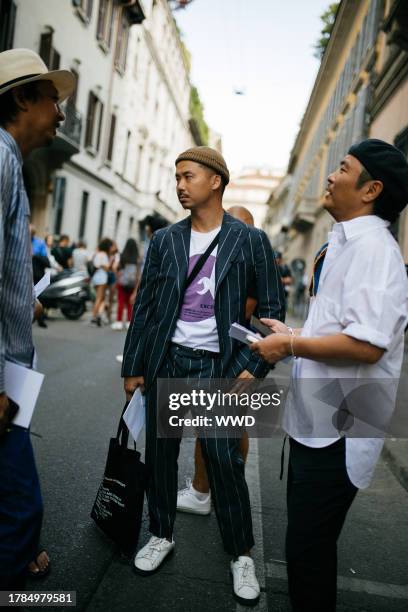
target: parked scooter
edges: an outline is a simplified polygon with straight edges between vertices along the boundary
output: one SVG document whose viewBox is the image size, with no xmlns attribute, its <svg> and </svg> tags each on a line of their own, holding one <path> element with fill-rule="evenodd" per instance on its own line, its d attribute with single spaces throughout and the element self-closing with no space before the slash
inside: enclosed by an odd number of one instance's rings
<svg viewBox="0 0 408 612">
<path fill-rule="evenodd" d="M 61 312 L 67 319 L 74 320 L 79 319 L 86 310 L 86 301 L 91 300 L 90 287 L 90 280 L 88 275 L 84 272 L 72 269 L 68 269 L 61 272 L 52 277 L 50 286 L 40 294 L 39 299 L 44 308 L 60 308 Z"/>
</svg>

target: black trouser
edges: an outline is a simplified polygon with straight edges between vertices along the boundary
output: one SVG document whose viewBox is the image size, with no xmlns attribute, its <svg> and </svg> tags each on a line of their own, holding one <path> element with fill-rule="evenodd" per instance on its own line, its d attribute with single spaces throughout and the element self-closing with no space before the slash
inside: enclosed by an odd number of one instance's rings
<svg viewBox="0 0 408 612">
<path fill-rule="evenodd" d="M 225 550 L 230 554 L 238 556 L 250 550 L 254 544 L 249 495 L 244 473 L 245 464 L 239 450 L 239 438 L 202 438 L 201 445 L 207 469 L 214 506 Z M 150 532 L 159 537 L 171 538 L 176 514 L 178 479 L 178 468 L 177 463 L 181 438 L 157 438 L 156 391 L 156 384 L 146 393 L 146 464 L 149 475 L 148 496 L 150 520 Z M 157 378 L 219 378 L 219 359 L 196 356 L 190 351 L 171 344 Z"/>
<path fill-rule="evenodd" d="M 286 539 L 286 551 L 289 591 L 292 607 L 295 612 L 333 612 L 336 608 L 337 574 L 337 542 L 348 510 L 358 490 L 350 481 L 346 471 L 345 458 L 345 438 L 325 448 L 310 448 L 291 439 L 288 473 L 287 494 L 288 523 Z"/>
</svg>

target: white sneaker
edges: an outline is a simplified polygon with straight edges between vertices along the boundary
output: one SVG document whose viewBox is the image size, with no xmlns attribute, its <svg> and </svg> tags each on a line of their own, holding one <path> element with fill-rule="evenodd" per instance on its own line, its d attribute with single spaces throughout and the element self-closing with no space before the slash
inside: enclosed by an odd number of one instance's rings
<svg viewBox="0 0 408 612">
<path fill-rule="evenodd" d="M 165 538 L 161 538 L 154 536 L 152 536 L 149 541 L 137 554 L 134 561 L 134 568 L 137 573 L 145 575 L 154 573 L 160 566 L 166 557 L 174 550 L 175 544 L 174 539 L 171 543 Z"/>
<path fill-rule="evenodd" d="M 187 479 L 186 482 L 187 487 L 179 491 L 177 497 L 177 510 L 183 512 L 204 515 L 210 514 L 211 510 L 211 496 L 210 492 L 204 499 L 199 499 L 197 493 L 192 484 L 191 479 Z"/>
<path fill-rule="evenodd" d="M 259 599 L 260 589 L 255 573 L 255 567 L 252 558 L 248 556 L 239 556 L 235 562 L 231 560 L 231 573 L 233 581 L 233 592 L 236 599 L 241 603 L 245 605 L 256 605 Z"/>
<path fill-rule="evenodd" d="M 115 331 L 122 331 L 124 328 L 123 323 L 119 321 L 115 321 L 111 326 L 111 329 Z"/>
</svg>

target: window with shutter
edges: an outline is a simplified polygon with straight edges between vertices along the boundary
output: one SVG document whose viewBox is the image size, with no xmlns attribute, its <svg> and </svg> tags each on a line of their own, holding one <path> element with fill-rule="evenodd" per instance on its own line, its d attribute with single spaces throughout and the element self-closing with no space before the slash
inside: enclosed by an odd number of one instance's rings
<svg viewBox="0 0 408 612">
<path fill-rule="evenodd" d="M 100 0 L 99 5 L 98 19 L 97 30 L 97 36 L 98 40 L 102 40 L 104 39 L 105 27 L 105 21 L 107 6 L 107 0 Z"/>
<path fill-rule="evenodd" d="M 97 138 L 95 143 L 95 147 L 96 151 L 99 151 L 100 146 L 101 136 L 103 117 L 103 104 L 98 98 L 97 101 L 97 105 L 96 107 L 97 111 L 97 116 L 98 114 L 96 125 L 98 126 L 97 129 Z"/>
<path fill-rule="evenodd" d="M 51 68 L 52 54 L 52 41 L 53 33 L 50 31 L 41 34 L 40 44 L 40 48 L 39 52 L 40 56 L 43 60 L 49 69 Z"/>
<path fill-rule="evenodd" d="M 107 161 L 112 161 L 113 155 L 113 150 L 115 134 L 116 122 L 116 115 L 112 113 L 111 117 L 110 132 L 109 137 L 109 141 L 107 155 Z"/>
<path fill-rule="evenodd" d="M 60 55 L 53 47 L 52 52 L 50 69 L 53 70 L 58 70 L 60 67 Z"/>
<path fill-rule="evenodd" d="M 10 49 L 13 47 L 16 12 L 16 7 L 15 2 L 9 0 L 0 0 L 0 52 Z"/>
<path fill-rule="evenodd" d="M 85 139 L 85 146 L 91 154 L 96 154 L 99 149 L 100 145 L 103 116 L 103 104 L 99 98 L 92 92 L 90 92 L 89 97 L 88 106 L 87 121 Z"/>
<path fill-rule="evenodd" d="M 115 51 L 115 66 L 119 72 L 124 73 L 126 66 L 127 51 L 128 47 L 129 34 L 130 26 L 129 21 L 125 13 L 122 13 L 121 18 L 118 29 Z"/>
<path fill-rule="evenodd" d="M 86 124 L 85 147 L 92 147 L 92 137 L 94 129 L 95 111 L 95 106 L 96 96 L 90 91 L 88 101 L 88 108 Z"/>
<path fill-rule="evenodd" d="M 100 0 L 99 7 L 98 19 L 97 32 L 97 38 L 100 42 L 103 49 L 107 51 L 110 48 L 113 27 L 114 13 L 114 5 L 113 0 Z"/>
<path fill-rule="evenodd" d="M 87 24 L 91 21 L 93 5 L 93 0 L 72 0 L 73 5 L 76 9 L 76 13 L 81 19 L 83 21 Z"/>
<path fill-rule="evenodd" d="M 79 74 L 77 70 L 73 68 L 71 68 L 71 73 L 73 74 L 75 81 L 75 86 L 73 91 L 71 95 L 68 99 L 67 103 L 76 108 L 77 94 L 79 82 Z"/>
<path fill-rule="evenodd" d="M 82 200 L 81 205 L 80 218 L 78 236 L 80 240 L 84 239 L 86 226 L 88 208 L 89 196 L 89 192 L 83 190 L 82 195 Z"/>
<path fill-rule="evenodd" d="M 87 0 L 86 13 L 88 20 L 90 20 L 92 15 L 93 4 L 93 0 Z"/>
</svg>

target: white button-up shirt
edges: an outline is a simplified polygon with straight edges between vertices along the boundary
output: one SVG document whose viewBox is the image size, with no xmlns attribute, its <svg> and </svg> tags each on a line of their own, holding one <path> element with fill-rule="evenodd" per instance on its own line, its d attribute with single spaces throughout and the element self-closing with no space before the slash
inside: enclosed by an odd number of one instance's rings
<svg viewBox="0 0 408 612">
<path fill-rule="evenodd" d="M 298 357 L 293 363 L 292 386 L 286 403 L 283 425 L 288 434 L 301 443 L 316 448 L 328 446 L 339 438 L 339 433 L 332 421 L 342 399 L 358 381 L 390 381 L 391 386 L 383 385 L 376 400 L 369 398 L 367 413 L 374 407 L 378 417 L 371 419 L 371 414 L 362 430 L 366 436 L 371 425 L 383 417 L 386 423 L 394 410 L 397 382 L 400 376 L 403 355 L 404 333 L 408 315 L 408 282 L 404 264 L 399 247 L 388 228 L 389 223 L 374 215 L 370 215 L 335 224 L 329 235 L 329 244 L 320 277 L 317 296 L 311 299 L 309 313 L 301 334 L 304 337 L 320 337 L 342 333 L 386 350 L 380 360 L 374 364 L 357 363 L 348 361 L 336 361 L 320 362 Z M 381 429 L 373 427 L 371 437 L 346 437 L 346 468 L 351 481 L 358 489 L 368 486 L 383 445 Z"/>
</svg>

